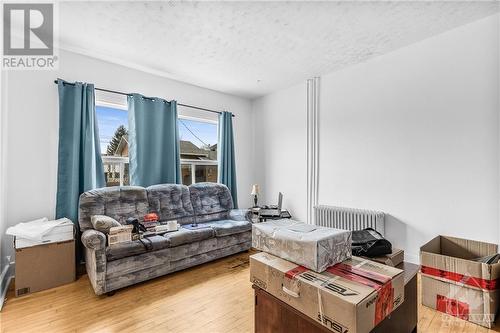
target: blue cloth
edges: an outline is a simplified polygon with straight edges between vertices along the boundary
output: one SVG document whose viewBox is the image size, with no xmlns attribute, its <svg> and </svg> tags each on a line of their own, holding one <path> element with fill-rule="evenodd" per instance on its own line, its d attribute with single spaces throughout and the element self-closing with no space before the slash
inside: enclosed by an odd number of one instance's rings
<svg viewBox="0 0 500 333">
<path fill-rule="evenodd" d="M 177 119 L 177 105 L 175 100 L 170 102 L 157 98 L 147 98 L 138 94 L 134 94 L 128 97 L 129 137 L 129 155 L 130 179 L 131 185 L 146 186 L 168 183 L 181 183 L 179 134 Z"/>
<path fill-rule="evenodd" d="M 236 173 L 235 155 L 232 120 L 232 112 L 222 112 L 219 116 L 219 127 L 218 150 L 218 159 L 219 163 L 218 174 L 218 182 L 227 186 L 231 193 L 233 200 L 234 208 L 238 208 L 237 192 Z"/>
<path fill-rule="evenodd" d="M 80 194 L 89 190 L 105 186 L 105 180 L 101 156 L 97 123 L 95 110 L 94 85 L 78 82 L 70 84 L 62 80 L 58 80 L 59 104 L 59 141 L 56 212 L 56 218 L 67 217 L 76 223 L 78 219 L 78 203 Z"/>
</svg>

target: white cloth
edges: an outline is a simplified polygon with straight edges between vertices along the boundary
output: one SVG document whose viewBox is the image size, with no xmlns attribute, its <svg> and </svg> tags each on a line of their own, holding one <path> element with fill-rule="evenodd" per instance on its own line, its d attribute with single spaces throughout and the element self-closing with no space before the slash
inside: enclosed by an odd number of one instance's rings
<svg viewBox="0 0 500 333">
<path fill-rule="evenodd" d="M 72 224 L 71 220 L 64 218 L 49 221 L 46 217 L 32 221 L 20 223 L 7 229 L 6 234 L 18 237 L 29 239 L 35 241 L 41 241 L 43 236 L 49 233 L 54 227 L 64 224 Z"/>
</svg>

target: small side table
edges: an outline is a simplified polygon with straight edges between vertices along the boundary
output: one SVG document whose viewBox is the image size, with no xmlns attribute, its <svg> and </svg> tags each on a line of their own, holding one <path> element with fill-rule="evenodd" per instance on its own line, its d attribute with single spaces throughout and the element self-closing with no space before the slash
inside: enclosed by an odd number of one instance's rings
<svg viewBox="0 0 500 333">
<path fill-rule="evenodd" d="M 288 210 L 282 210 L 280 216 L 273 217 L 269 216 L 261 216 L 260 213 L 261 207 L 252 207 L 250 209 L 252 213 L 253 214 L 252 219 L 254 223 L 263 222 L 270 220 L 288 219 L 292 218 L 292 217 Z"/>
</svg>

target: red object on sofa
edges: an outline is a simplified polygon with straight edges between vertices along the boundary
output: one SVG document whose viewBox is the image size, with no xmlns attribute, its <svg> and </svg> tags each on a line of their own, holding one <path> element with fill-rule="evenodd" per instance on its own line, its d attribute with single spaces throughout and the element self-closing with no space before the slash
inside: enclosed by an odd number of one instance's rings
<svg viewBox="0 0 500 333">
<path fill-rule="evenodd" d="M 158 221 L 159 219 L 158 215 L 155 213 L 149 213 L 144 216 L 144 222 L 147 222 Z"/>
</svg>

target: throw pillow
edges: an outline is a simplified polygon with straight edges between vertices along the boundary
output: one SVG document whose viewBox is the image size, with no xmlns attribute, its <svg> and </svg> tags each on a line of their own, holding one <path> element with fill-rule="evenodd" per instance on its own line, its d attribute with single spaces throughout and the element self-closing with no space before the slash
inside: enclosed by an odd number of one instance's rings
<svg viewBox="0 0 500 333">
<path fill-rule="evenodd" d="M 91 217 L 91 222 L 95 230 L 99 231 L 105 234 L 108 234 L 111 227 L 117 227 L 122 225 L 116 220 L 108 216 L 102 215 L 94 215 L 92 216 Z"/>
</svg>

